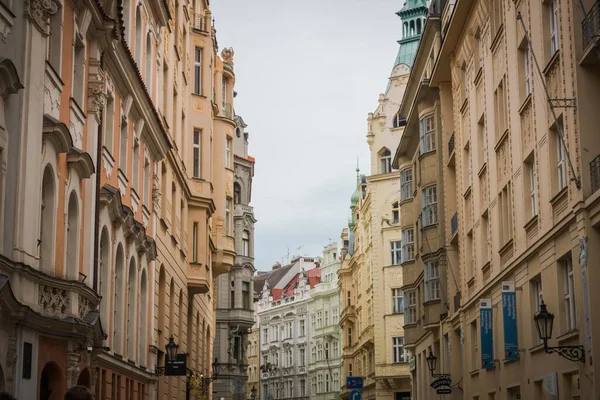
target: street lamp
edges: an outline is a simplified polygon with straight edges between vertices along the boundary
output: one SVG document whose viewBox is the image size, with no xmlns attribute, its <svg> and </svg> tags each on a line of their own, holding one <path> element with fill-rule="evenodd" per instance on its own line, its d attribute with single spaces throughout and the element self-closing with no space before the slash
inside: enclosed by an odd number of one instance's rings
<svg viewBox="0 0 600 400">
<path fill-rule="evenodd" d="M 437 358 L 432 352 L 430 348 L 430 352 L 428 356 L 426 357 L 426 361 L 432 377 L 443 379 L 450 379 L 450 375 L 448 374 L 437 374 L 433 372 L 436 370 Z"/>
<path fill-rule="evenodd" d="M 552 313 L 548 312 L 545 304 L 542 299 L 539 311 L 534 316 L 534 320 L 539 338 L 543 341 L 545 352 L 549 354 L 556 353 L 565 358 L 571 361 L 577 361 L 585 363 L 585 354 L 583 346 L 579 345 L 573 346 L 566 346 L 548 347 L 548 341 L 552 336 L 554 317 Z"/>
<path fill-rule="evenodd" d="M 168 361 L 173 361 L 176 359 L 177 355 L 177 350 L 179 346 L 174 342 L 174 338 L 171 336 L 168 340 L 168 342 L 166 346 L 165 346 L 167 358 Z"/>
</svg>

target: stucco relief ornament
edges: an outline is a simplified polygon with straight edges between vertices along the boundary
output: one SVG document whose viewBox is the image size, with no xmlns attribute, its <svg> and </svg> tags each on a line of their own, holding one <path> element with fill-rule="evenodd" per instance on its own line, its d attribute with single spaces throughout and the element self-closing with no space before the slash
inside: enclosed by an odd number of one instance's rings
<svg viewBox="0 0 600 400">
<path fill-rule="evenodd" d="M 17 360 L 17 340 L 15 336 L 10 336 L 7 341 L 6 358 L 6 363 L 9 368 L 10 369 L 14 368 L 16 364 Z"/>
<path fill-rule="evenodd" d="M 233 62 L 234 52 L 233 48 L 229 47 L 231 48 L 224 48 L 221 53 L 221 56 L 223 60 L 223 63 L 228 64 L 233 67 Z"/>
<path fill-rule="evenodd" d="M 102 111 L 106 104 L 106 95 L 104 92 L 102 84 L 96 84 L 91 87 L 91 93 L 93 97 L 92 100 L 93 112 L 95 113 L 96 121 L 100 124 L 102 121 Z"/>
<path fill-rule="evenodd" d="M 43 34 L 47 34 L 46 28 L 48 22 L 48 18 L 55 14 L 58 10 L 60 4 L 55 0 L 25 0 L 26 6 L 26 13 L 37 27 Z"/>
</svg>

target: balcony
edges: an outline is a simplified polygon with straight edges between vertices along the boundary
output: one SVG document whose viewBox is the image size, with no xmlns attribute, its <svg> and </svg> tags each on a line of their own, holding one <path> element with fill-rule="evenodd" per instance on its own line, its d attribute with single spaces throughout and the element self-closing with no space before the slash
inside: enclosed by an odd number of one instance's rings
<svg viewBox="0 0 600 400">
<path fill-rule="evenodd" d="M 582 22 L 582 27 L 583 47 L 584 53 L 590 44 L 597 44 L 600 39 L 600 0 L 598 0 L 592 7 L 584 18 Z"/>
<path fill-rule="evenodd" d="M 253 207 L 249 206 L 248 205 L 236 204 L 234 208 L 234 217 L 242 217 L 246 214 L 250 214 L 253 215 Z"/>
<path fill-rule="evenodd" d="M 227 118 L 231 120 L 233 120 L 234 115 L 233 114 L 233 108 L 231 104 L 229 103 L 224 103 L 226 104 L 222 104 L 222 105 L 219 116 Z"/>
<path fill-rule="evenodd" d="M 590 174 L 591 188 L 592 194 L 596 192 L 600 187 L 600 155 L 598 155 L 595 159 L 590 162 Z"/>
<path fill-rule="evenodd" d="M 208 28 L 210 25 L 210 16 L 203 13 L 194 13 L 193 16 L 193 29 L 203 32 L 208 33 Z"/>
<path fill-rule="evenodd" d="M 209 272 L 206 266 L 198 263 L 189 263 L 187 270 L 187 283 L 188 289 L 191 294 L 203 294 L 208 293 L 210 289 L 209 278 Z"/>
</svg>

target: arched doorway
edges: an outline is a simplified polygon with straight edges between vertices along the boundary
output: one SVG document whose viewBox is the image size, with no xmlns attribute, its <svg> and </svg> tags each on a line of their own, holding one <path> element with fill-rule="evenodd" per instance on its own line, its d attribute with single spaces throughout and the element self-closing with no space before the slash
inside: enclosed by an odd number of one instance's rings
<svg viewBox="0 0 600 400">
<path fill-rule="evenodd" d="M 90 373 L 88 368 L 84 368 L 79 375 L 77 382 L 77 385 L 84 386 L 90 389 L 91 389 L 91 378 Z"/>
<path fill-rule="evenodd" d="M 39 400 L 61 400 L 63 396 L 62 375 L 59 366 L 53 362 L 49 362 L 44 367 L 40 378 L 39 393 Z"/>
</svg>

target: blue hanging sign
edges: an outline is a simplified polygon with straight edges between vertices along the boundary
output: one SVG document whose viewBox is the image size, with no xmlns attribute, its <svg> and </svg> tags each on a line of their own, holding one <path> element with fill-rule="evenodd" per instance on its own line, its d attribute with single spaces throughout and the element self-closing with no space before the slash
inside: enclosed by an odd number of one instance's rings
<svg viewBox="0 0 600 400">
<path fill-rule="evenodd" d="M 494 369 L 493 336 L 492 306 L 491 299 L 480 299 L 480 327 L 481 349 L 481 369 Z"/>
<path fill-rule="evenodd" d="M 517 327 L 516 306 L 516 299 L 515 286 L 514 282 L 502 282 L 502 294 L 503 316 L 504 340 L 504 360 L 519 360 Z"/>
</svg>

